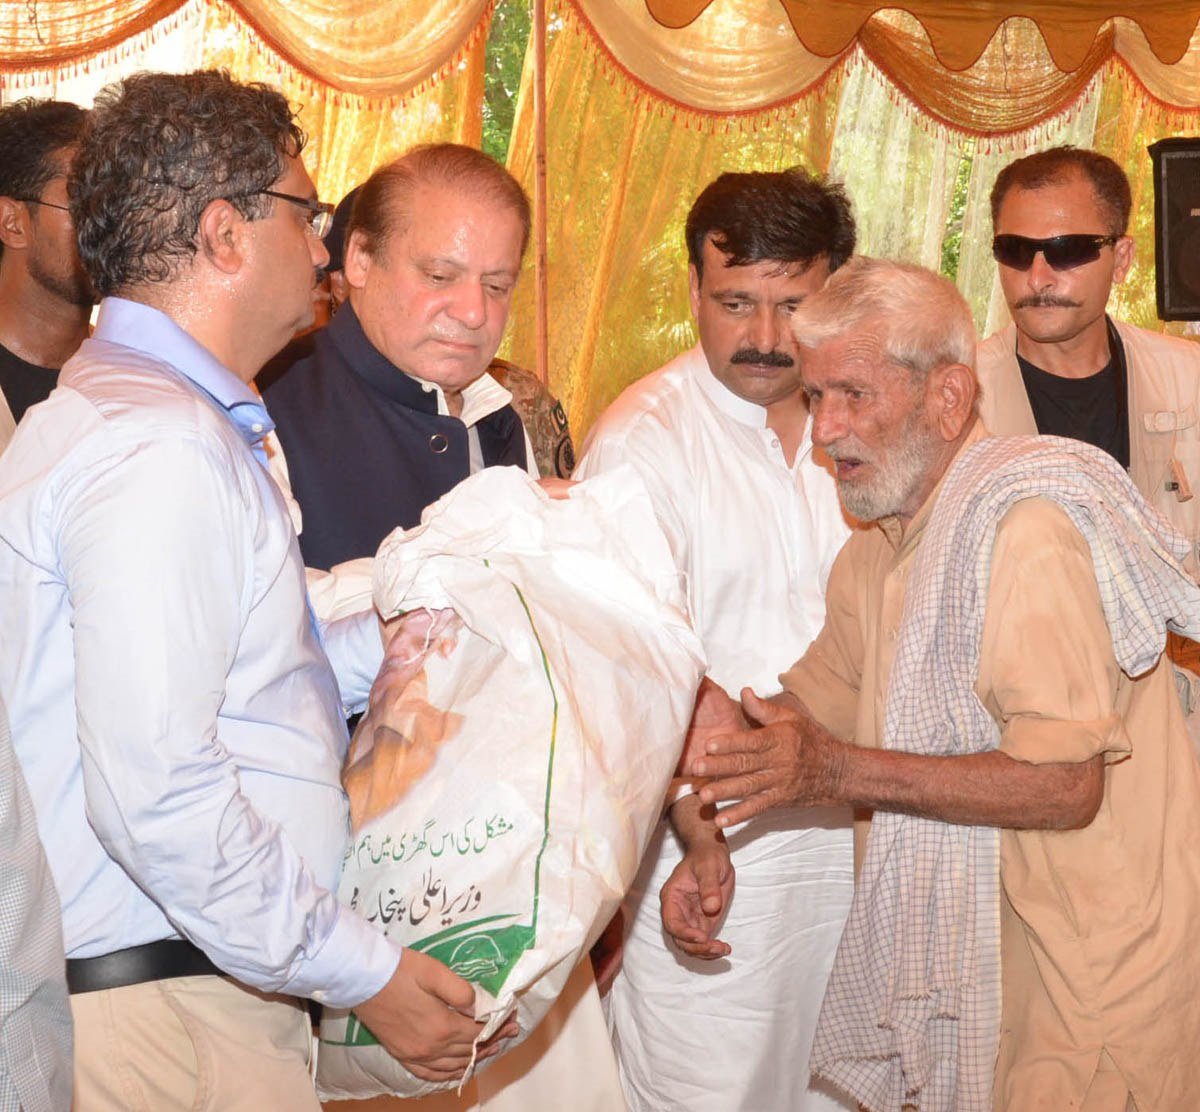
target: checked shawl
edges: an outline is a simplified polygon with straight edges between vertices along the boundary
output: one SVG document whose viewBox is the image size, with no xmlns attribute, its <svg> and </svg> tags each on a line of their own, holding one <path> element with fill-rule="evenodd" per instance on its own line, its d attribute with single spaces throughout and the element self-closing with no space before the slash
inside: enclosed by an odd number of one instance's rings
<svg viewBox="0 0 1200 1112">
<path fill-rule="evenodd" d="M 886 703 L 884 747 L 920 754 L 963 755 L 997 748 L 1000 731 L 974 692 L 996 527 L 1014 502 L 1033 496 L 1059 503 L 1088 543 L 1117 663 L 1131 677 L 1152 668 L 1164 648 L 1167 627 L 1200 633 L 1200 591 L 1179 566 L 1190 547 L 1146 501 L 1111 457 L 1089 445 L 1056 437 L 986 438 L 960 454 L 947 474 L 914 561 Z M 878 811 L 872 821 L 866 857 L 821 1010 L 811 1060 L 812 1071 L 850 1093 L 870 1112 L 891 1112 L 909 1104 L 925 1112 L 989 1112 L 1001 1014 L 999 829 L 965 826 Z"/>
</svg>

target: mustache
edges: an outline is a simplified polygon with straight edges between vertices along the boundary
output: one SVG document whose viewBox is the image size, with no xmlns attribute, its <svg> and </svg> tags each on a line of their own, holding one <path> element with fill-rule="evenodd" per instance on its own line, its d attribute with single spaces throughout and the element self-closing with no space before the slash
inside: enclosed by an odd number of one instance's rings
<svg viewBox="0 0 1200 1112">
<path fill-rule="evenodd" d="M 846 460 L 854 460 L 862 462 L 869 462 L 869 454 L 861 443 L 858 443 L 852 439 L 843 439 L 843 440 L 824 445 L 822 449 L 829 459 L 835 462 Z"/>
<path fill-rule="evenodd" d="M 1073 308 L 1080 307 L 1080 303 L 1063 296 L 1047 293 L 1028 295 L 1018 300 L 1014 305 L 1014 309 L 1053 307 Z"/>
<path fill-rule="evenodd" d="M 760 352 L 752 348 L 739 349 L 732 355 L 729 361 L 731 365 L 756 365 L 772 367 L 790 368 L 796 365 L 793 357 L 782 351 Z"/>
<path fill-rule="evenodd" d="M 314 288 L 318 287 L 325 281 L 328 276 L 328 270 L 324 267 L 314 267 Z"/>
</svg>

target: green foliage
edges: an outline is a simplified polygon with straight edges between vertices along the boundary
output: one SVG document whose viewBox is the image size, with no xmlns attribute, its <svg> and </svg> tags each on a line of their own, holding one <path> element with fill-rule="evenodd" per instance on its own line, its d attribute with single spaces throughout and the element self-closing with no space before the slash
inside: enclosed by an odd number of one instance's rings
<svg viewBox="0 0 1200 1112">
<path fill-rule="evenodd" d="M 946 231 L 942 243 L 940 273 L 952 280 L 957 279 L 965 212 L 974 158 L 974 139 L 966 139 L 962 146 L 947 218 Z"/>
<path fill-rule="evenodd" d="M 485 59 L 485 94 L 483 108 L 483 150 L 501 163 L 505 163 L 514 117 L 526 49 L 530 36 L 531 17 L 530 0 L 497 0 L 486 46 Z"/>
</svg>

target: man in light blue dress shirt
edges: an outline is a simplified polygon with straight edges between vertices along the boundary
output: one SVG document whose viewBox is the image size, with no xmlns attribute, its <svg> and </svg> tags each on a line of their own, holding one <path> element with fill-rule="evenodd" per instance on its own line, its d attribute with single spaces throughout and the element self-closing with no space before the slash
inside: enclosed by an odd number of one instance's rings
<svg viewBox="0 0 1200 1112">
<path fill-rule="evenodd" d="M 432 959 L 395 946 L 334 899 L 349 818 L 340 780 L 346 712 L 361 709 L 382 655 L 379 627 L 370 612 L 319 627 L 306 604 L 304 571 L 287 510 L 264 465 L 270 418 L 249 383 L 265 360 L 312 318 L 316 270 L 328 259 L 320 238 L 329 218 L 298 155 L 304 140 L 282 95 L 266 87 L 240 85 L 221 73 L 134 76 L 100 94 L 68 185 L 84 265 L 103 300 L 94 335 L 64 367 L 58 389 L 21 427 L 0 464 L 0 686 L 62 904 L 76 1040 L 76 1108 L 317 1108 L 308 1072 L 311 1039 L 301 996 L 353 1008 L 384 1045 L 422 1077 L 445 1079 L 463 1072 L 479 1027 L 470 1017 L 473 989 Z"/>
</svg>

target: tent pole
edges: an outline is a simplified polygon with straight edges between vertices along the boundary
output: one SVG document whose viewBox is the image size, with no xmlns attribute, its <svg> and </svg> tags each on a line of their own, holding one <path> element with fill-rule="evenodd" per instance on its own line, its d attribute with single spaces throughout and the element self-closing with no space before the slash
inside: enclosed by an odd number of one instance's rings
<svg viewBox="0 0 1200 1112">
<path fill-rule="evenodd" d="M 534 222 L 536 326 L 536 372 L 543 385 L 548 384 L 549 371 L 548 338 L 547 193 L 546 88 L 546 0 L 533 0 L 534 90 L 534 146 L 535 150 L 534 199 L 533 212 Z"/>
</svg>

